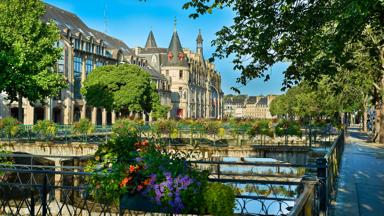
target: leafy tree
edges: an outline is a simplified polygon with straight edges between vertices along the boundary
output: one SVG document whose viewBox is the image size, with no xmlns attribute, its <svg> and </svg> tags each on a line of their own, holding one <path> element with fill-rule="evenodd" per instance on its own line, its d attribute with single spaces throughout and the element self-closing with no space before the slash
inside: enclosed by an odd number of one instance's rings
<svg viewBox="0 0 384 216">
<path fill-rule="evenodd" d="M 278 0 L 274 1 L 264 0 L 257 1 L 239 0 L 191 0 L 184 5 L 185 9 L 194 8 L 195 12 L 190 16 L 195 18 L 202 14 L 211 13 L 215 9 L 221 9 L 229 6 L 234 12 L 233 26 L 225 26 L 216 34 L 217 38 L 211 43 L 217 47 L 212 58 L 224 58 L 230 56 L 234 56 L 233 62 L 236 69 L 243 72 L 237 81 L 245 85 L 250 79 L 262 77 L 269 80 L 269 74 L 265 72 L 272 65 L 279 62 L 289 62 L 289 66 L 284 72 L 285 78 L 283 83 L 284 87 L 290 87 L 303 79 L 315 84 L 325 75 L 331 79 L 336 75 L 344 74 L 345 70 L 355 74 L 360 68 L 371 80 L 370 93 L 373 97 L 373 102 L 378 107 L 384 100 L 384 72 L 384 53 L 383 26 L 384 4 L 382 0 L 340 0 L 324 1 Z M 380 131 L 380 141 L 384 143 L 384 119 L 382 117 Z M 351 85 L 346 89 L 348 94 L 356 94 L 355 87 Z M 384 117 L 384 106 L 379 113 Z M 343 91 L 344 89 L 336 88 L 336 90 Z M 342 81 L 342 76 L 339 76 L 339 81 Z M 339 83 L 339 88 L 344 83 Z M 335 98 L 335 102 L 341 98 Z"/>
<path fill-rule="evenodd" d="M 111 65 L 95 68 L 85 81 L 81 91 L 85 97 L 89 105 L 96 107 L 102 107 L 108 110 L 115 110 L 123 113 L 132 112 L 136 113 L 143 112 L 148 113 L 152 111 L 163 113 L 165 108 L 160 105 L 160 100 L 155 87 L 151 82 L 151 79 L 149 74 L 138 66 L 134 65 L 120 64 L 122 65 Z"/>
<path fill-rule="evenodd" d="M 31 103 L 42 102 L 48 97 L 57 95 L 60 90 L 66 86 L 66 83 L 63 76 L 56 73 L 52 73 L 52 69 L 59 58 L 61 54 L 61 49 L 54 47 L 54 43 L 60 39 L 60 34 L 54 22 L 44 23 L 41 18 L 45 12 L 45 6 L 43 2 L 39 0 L 5 0 L 0 2 L 0 80 L 0 92 L 4 91 L 11 102 L 15 101 L 19 101 L 19 122 L 22 118 L 22 97 L 27 98 Z"/>
</svg>

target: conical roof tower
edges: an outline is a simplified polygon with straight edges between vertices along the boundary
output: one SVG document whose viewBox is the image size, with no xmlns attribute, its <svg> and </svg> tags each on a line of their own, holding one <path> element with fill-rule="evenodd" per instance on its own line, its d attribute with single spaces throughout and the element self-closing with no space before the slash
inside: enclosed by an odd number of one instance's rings
<svg viewBox="0 0 384 216">
<path fill-rule="evenodd" d="M 184 66 L 188 67 L 187 60 L 186 62 L 186 57 L 183 51 L 179 37 L 176 28 L 176 23 L 173 34 L 167 51 L 167 61 L 165 65 L 166 66 Z"/>
<path fill-rule="evenodd" d="M 145 45 L 145 48 L 157 48 L 157 46 L 155 38 L 153 33 L 152 30 L 151 30 L 148 37 L 147 41 Z"/>
</svg>

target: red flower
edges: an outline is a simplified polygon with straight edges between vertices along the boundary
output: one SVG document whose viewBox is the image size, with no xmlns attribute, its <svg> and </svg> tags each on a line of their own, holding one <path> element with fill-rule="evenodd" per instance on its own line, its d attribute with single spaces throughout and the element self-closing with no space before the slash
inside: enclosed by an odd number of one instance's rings
<svg viewBox="0 0 384 216">
<path fill-rule="evenodd" d="M 131 165 L 130 164 L 129 171 L 131 173 L 133 173 L 135 170 L 136 169 L 135 166 Z"/>
<path fill-rule="evenodd" d="M 133 177 L 127 177 L 123 179 L 119 185 L 121 187 L 125 187 L 127 184 L 132 178 Z"/>
</svg>

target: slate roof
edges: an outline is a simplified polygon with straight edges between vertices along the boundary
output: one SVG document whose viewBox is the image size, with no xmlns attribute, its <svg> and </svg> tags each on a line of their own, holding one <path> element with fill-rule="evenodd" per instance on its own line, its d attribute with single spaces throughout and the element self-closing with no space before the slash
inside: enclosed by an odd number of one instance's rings
<svg viewBox="0 0 384 216">
<path fill-rule="evenodd" d="M 140 54 L 146 54 L 161 53 L 167 53 L 167 49 L 165 48 L 143 48 L 142 50 L 141 48 Z"/>
<path fill-rule="evenodd" d="M 157 48 L 157 46 L 154 35 L 152 31 L 153 30 L 151 30 L 148 37 L 145 47 L 146 48 Z"/>
<path fill-rule="evenodd" d="M 268 106 L 268 98 L 267 97 L 264 97 L 260 98 L 260 99 L 257 103 L 258 106 Z"/>
<path fill-rule="evenodd" d="M 48 22 L 52 20 L 56 23 L 59 29 L 63 32 L 67 29 L 69 29 L 75 34 L 80 33 L 87 37 L 91 36 L 95 36 L 89 31 L 89 29 L 87 26 L 78 16 L 74 14 L 56 7 L 46 3 L 46 11 L 42 18 L 44 22 Z"/>
<path fill-rule="evenodd" d="M 203 41 L 202 34 L 201 36 L 201 32 L 200 29 L 196 40 L 198 44 L 199 43 L 202 43 Z"/>
<path fill-rule="evenodd" d="M 247 104 L 255 104 L 257 101 L 257 97 L 255 96 L 249 96 L 247 99 Z"/>
<path fill-rule="evenodd" d="M 107 47 L 108 48 L 118 49 L 122 50 L 124 54 L 132 55 L 133 54 L 129 47 L 122 41 L 106 34 L 93 29 L 90 29 L 90 30 L 96 37 L 97 38 L 103 40 L 103 42 Z"/>
<path fill-rule="evenodd" d="M 47 22 L 53 20 L 57 25 L 63 34 L 69 29 L 72 33 L 76 35 L 76 34 L 80 33 L 87 38 L 92 37 L 97 40 L 103 40 L 103 43 L 106 45 L 107 49 L 121 49 L 124 54 L 133 54 L 129 48 L 125 43 L 120 40 L 98 31 L 88 27 L 78 16 L 74 14 L 56 7 L 52 5 L 46 3 L 46 12 L 43 16 L 43 21 Z"/>
<path fill-rule="evenodd" d="M 170 42 L 167 54 L 167 56 L 171 56 L 171 59 L 167 58 L 167 60 L 164 65 L 165 66 L 184 66 L 188 67 L 188 64 L 186 60 L 186 57 L 183 50 L 177 31 L 175 30 L 173 33 L 172 38 Z M 180 60 L 179 56 L 183 56 L 184 57 Z"/>
<path fill-rule="evenodd" d="M 151 76 L 151 77 L 162 80 L 166 81 L 167 80 L 165 76 L 160 73 L 153 68 L 149 66 L 144 66 L 146 67 L 140 67 L 142 68 L 148 72 Z"/>
<path fill-rule="evenodd" d="M 246 97 L 248 96 L 245 95 L 238 95 L 234 96 L 230 96 L 224 97 L 224 103 L 229 104 L 240 104 L 244 105 Z"/>
</svg>

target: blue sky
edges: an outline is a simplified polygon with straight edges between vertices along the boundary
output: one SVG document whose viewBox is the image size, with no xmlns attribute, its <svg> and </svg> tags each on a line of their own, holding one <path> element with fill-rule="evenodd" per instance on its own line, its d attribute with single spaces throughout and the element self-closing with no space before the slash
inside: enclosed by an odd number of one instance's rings
<svg viewBox="0 0 384 216">
<path fill-rule="evenodd" d="M 149 0 L 145 1 L 133 0 L 78 0 L 74 1 L 64 0 L 44 0 L 46 2 L 76 14 L 90 27 L 104 32 L 107 28 L 107 33 L 124 41 L 129 47 L 144 46 L 150 29 L 154 32 L 158 46 L 163 47 L 168 47 L 172 34 L 174 20 L 175 16 L 177 20 L 177 28 L 180 38 L 183 47 L 195 50 L 196 44 L 196 37 L 199 29 L 201 29 L 204 40 L 204 54 L 206 58 L 210 57 L 215 48 L 210 46 L 210 42 L 215 38 L 215 34 L 222 26 L 231 25 L 232 21 L 233 13 L 230 9 L 216 11 L 211 15 L 206 15 L 194 20 L 188 17 L 191 11 L 182 10 L 182 6 L 185 0 Z M 281 94 L 281 85 L 283 77 L 282 72 L 287 65 L 283 63 L 279 63 L 272 68 L 267 72 L 271 74 L 271 80 L 265 83 L 263 80 L 253 80 L 246 86 L 240 88 L 242 94 L 256 95 L 263 94 Z M 240 87 L 236 80 L 240 73 L 233 70 L 233 66 L 230 59 L 215 60 L 216 67 L 222 76 L 222 89 L 227 94 L 232 92 L 229 87 Z M 106 11 L 107 16 L 104 16 L 104 11 Z"/>
</svg>

